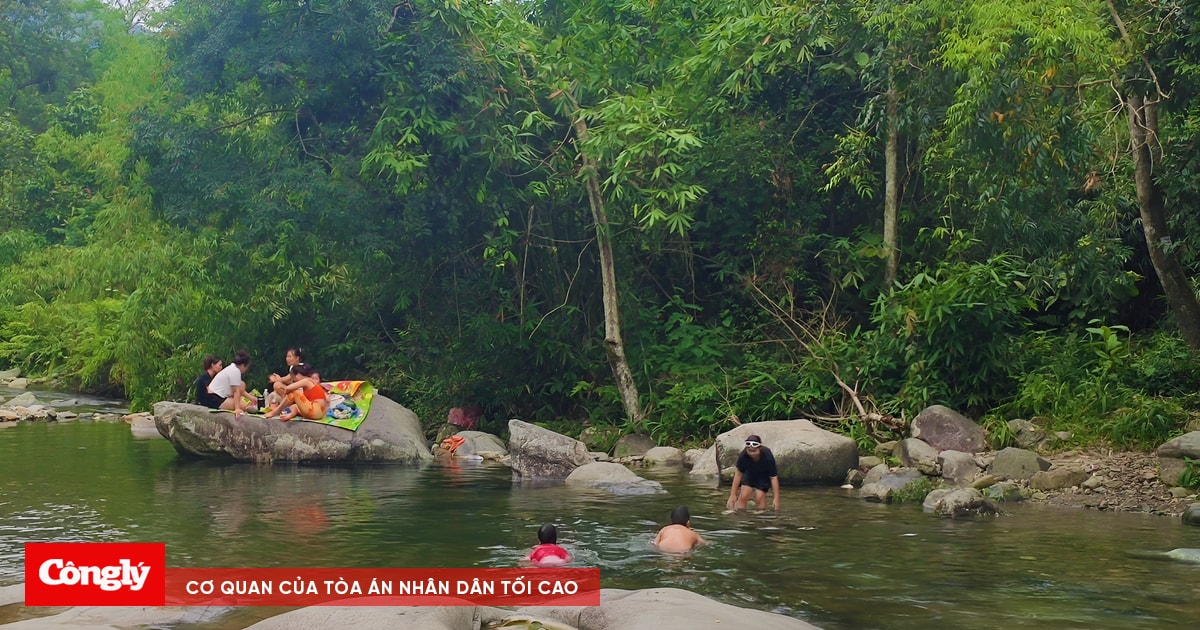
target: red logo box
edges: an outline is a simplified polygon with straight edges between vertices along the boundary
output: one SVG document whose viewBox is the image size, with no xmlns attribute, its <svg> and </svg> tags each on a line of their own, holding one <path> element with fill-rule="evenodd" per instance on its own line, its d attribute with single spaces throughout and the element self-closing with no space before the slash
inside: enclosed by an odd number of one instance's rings
<svg viewBox="0 0 1200 630">
<path fill-rule="evenodd" d="M 25 606 L 161 606 L 165 604 L 165 543 L 25 543 Z"/>
</svg>

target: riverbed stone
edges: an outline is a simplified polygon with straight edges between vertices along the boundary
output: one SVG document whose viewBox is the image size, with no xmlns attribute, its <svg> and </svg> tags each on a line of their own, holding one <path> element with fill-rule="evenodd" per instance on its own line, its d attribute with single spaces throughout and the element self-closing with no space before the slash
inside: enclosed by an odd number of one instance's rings
<svg viewBox="0 0 1200 630">
<path fill-rule="evenodd" d="M 861 471 L 867 471 L 883 462 L 882 458 L 872 455 L 867 456 L 860 456 L 858 460 L 858 469 Z"/>
<path fill-rule="evenodd" d="M 666 493 L 662 486 L 659 482 L 642 478 L 621 464 L 609 462 L 592 462 L 581 466 L 573 470 L 566 478 L 565 485 L 601 489 L 617 495 L 637 495 Z"/>
<path fill-rule="evenodd" d="M 775 458 L 780 480 L 785 482 L 841 484 L 848 470 L 857 467 L 858 461 L 857 445 L 852 439 L 817 427 L 810 420 L 797 420 L 760 422 L 744 424 L 718 436 L 715 446 L 718 465 L 721 469 L 734 466 L 744 447 L 744 440 L 752 434 L 760 436 Z"/>
<path fill-rule="evenodd" d="M 620 458 L 634 456 L 642 456 L 657 445 L 650 437 L 642 434 L 628 434 L 618 439 L 613 449 L 613 457 L 618 459 Z"/>
<path fill-rule="evenodd" d="M 901 441 L 897 447 L 895 453 L 901 464 L 906 467 L 916 468 L 925 474 L 936 476 L 942 474 L 938 465 L 938 450 L 922 440 L 915 438 L 908 438 Z"/>
<path fill-rule="evenodd" d="M 6 402 L 4 406 L 10 408 L 23 407 L 29 407 L 39 405 L 40 401 L 33 392 L 26 391 L 16 396 Z"/>
<path fill-rule="evenodd" d="M 1049 470 L 1036 472 L 1029 480 L 1029 487 L 1035 490 L 1056 490 L 1080 485 L 1090 477 L 1090 473 L 1082 469 L 1069 466 L 1065 467 L 1054 467 Z"/>
<path fill-rule="evenodd" d="M 689 474 L 691 475 L 709 477 L 719 477 L 721 472 L 717 460 L 717 450 L 716 443 L 704 451 L 695 461 Z"/>
<path fill-rule="evenodd" d="M 19 377 L 21 373 L 19 368 L 11 368 L 13 369 L 0 370 L 0 382 L 4 381 L 8 381 Z"/>
<path fill-rule="evenodd" d="M 868 474 L 868 479 L 859 490 L 859 495 L 863 500 L 887 503 L 891 502 L 895 495 L 911 484 L 925 479 L 924 475 L 918 470 L 909 468 L 901 468 L 884 473 L 877 481 L 870 481 L 871 473 Z M 874 473 L 875 469 L 870 472 Z"/>
<path fill-rule="evenodd" d="M 943 517 L 954 518 L 967 516 L 988 515 L 994 515 L 999 512 L 998 508 L 978 490 L 970 487 L 955 489 L 941 489 L 930 492 L 923 503 L 924 509 Z"/>
<path fill-rule="evenodd" d="M 970 486 L 980 471 L 973 455 L 959 451 L 947 450 L 938 454 L 937 461 L 944 482 L 953 487 L 961 487 Z"/>
<path fill-rule="evenodd" d="M 1016 443 L 1019 448 L 1030 449 L 1034 449 L 1046 439 L 1046 434 L 1044 430 L 1033 422 L 1023 419 L 1015 419 L 1007 421 L 1007 426 L 1012 433 Z"/>
<path fill-rule="evenodd" d="M 240 419 L 227 412 L 215 412 L 205 407 L 178 402 L 159 402 L 154 405 L 155 422 L 159 433 L 170 441 L 180 453 L 199 456 L 258 462 L 391 462 L 415 464 L 433 459 L 419 421 L 412 411 L 386 397 L 376 394 L 367 417 L 356 431 L 304 421 L 283 422 L 253 414 L 244 414 Z"/>
<path fill-rule="evenodd" d="M 923 410 L 913 419 L 911 427 L 911 437 L 921 439 L 939 451 L 954 450 L 965 452 L 975 452 L 984 450 L 986 445 L 986 436 L 984 430 L 977 424 L 965 416 L 943 405 L 932 405 Z"/>
<path fill-rule="evenodd" d="M 24 603 L 25 595 L 24 583 L 5 586 L 0 586 L 0 606 L 5 606 L 17 603 Z"/>
<path fill-rule="evenodd" d="M 126 416 L 125 420 L 130 426 L 132 437 L 136 439 L 162 439 L 162 435 L 158 432 L 154 416 L 148 413 L 139 413 Z M 59 420 L 62 421 L 61 414 Z"/>
<path fill-rule="evenodd" d="M 1180 476 L 1186 468 L 1185 457 L 1195 460 L 1200 460 L 1200 431 L 1193 431 L 1168 441 L 1158 447 L 1155 452 L 1159 459 L 1159 477 L 1166 485 L 1180 486 Z"/>
<path fill-rule="evenodd" d="M 512 419 L 509 423 L 509 441 L 508 448 L 514 481 L 542 481 L 549 480 L 560 481 L 565 480 L 572 471 L 579 467 L 594 462 L 585 445 L 580 441 L 517 419 Z"/>
<path fill-rule="evenodd" d="M 1182 519 L 1185 524 L 1200 526 L 1200 503 L 1195 503 L 1186 508 L 1182 515 Z"/>
<path fill-rule="evenodd" d="M 461 450 L 465 447 L 469 449 L 462 454 L 473 454 L 492 453 L 496 456 L 486 458 L 491 459 L 498 459 L 508 454 L 506 444 L 498 437 L 489 433 L 471 430 L 459 431 L 456 436 L 463 438 L 466 442 L 457 450 Z"/>
<path fill-rule="evenodd" d="M 683 462 L 684 466 L 690 469 L 695 467 L 695 466 L 705 454 L 707 451 L 703 449 L 693 448 L 694 449 L 689 449 L 683 453 Z"/>
<path fill-rule="evenodd" d="M 1005 502 L 1018 502 L 1023 501 L 1025 497 L 1020 486 L 1015 482 L 1011 481 L 1002 481 L 987 486 L 983 488 L 978 488 L 985 497 L 992 501 Z"/>
<path fill-rule="evenodd" d="M 1007 447 L 997 453 L 991 465 L 990 472 L 995 476 L 1008 479 L 1025 480 L 1032 478 L 1036 472 L 1048 470 L 1052 464 L 1034 452 L 1014 447 Z"/>
<path fill-rule="evenodd" d="M 22 390 L 27 388 L 29 383 L 28 379 L 24 378 L 15 378 L 10 380 L 6 384 L 6 386 L 12 389 Z"/>
<path fill-rule="evenodd" d="M 879 482 L 890 470 L 890 467 L 884 463 L 880 463 L 869 469 L 863 481 L 863 485 Z"/>
<path fill-rule="evenodd" d="M 644 454 L 643 459 L 644 463 L 651 465 L 668 465 L 681 466 L 683 462 L 683 453 L 678 448 L 672 447 L 655 447 L 650 449 Z"/>
</svg>

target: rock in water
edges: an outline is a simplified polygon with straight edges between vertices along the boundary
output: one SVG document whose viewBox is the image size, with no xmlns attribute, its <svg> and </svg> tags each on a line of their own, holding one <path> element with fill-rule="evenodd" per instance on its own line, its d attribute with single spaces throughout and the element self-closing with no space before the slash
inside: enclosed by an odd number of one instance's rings
<svg viewBox="0 0 1200 630">
<path fill-rule="evenodd" d="M 412 411 L 383 396 L 376 395 L 368 415 L 356 431 L 305 421 L 282 422 L 277 419 L 247 414 L 238 419 L 232 413 L 212 411 L 205 407 L 183 403 L 159 402 L 154 405 L 155 424 L 158 430 L 181 453 L 199 456 L 258 462 L 382 462 L 419 463 L 433 458 L 417 417 Z"/>
</svg>

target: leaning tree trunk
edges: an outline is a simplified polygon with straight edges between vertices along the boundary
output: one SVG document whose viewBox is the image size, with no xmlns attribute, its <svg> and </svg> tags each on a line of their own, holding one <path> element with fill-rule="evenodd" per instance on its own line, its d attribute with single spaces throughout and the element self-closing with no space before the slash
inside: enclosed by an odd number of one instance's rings
<svg viewBox="0 0 1200 630">
<path fill-rule="evenodd" d="M 1164 194 L 1154 175 L 1153 169 L 1161 164 L 1162 149 L 1158 133 L 1158 123 L 1155 104 L 1146 102 L 1142 96 L 1129 96 L 1126 101 L 1129 118 L 1136 189 L 1145 239 L 1152 262 L 1185 341 L 1191 349 L 1200 349 L 1200 304 L 1185 272 L 1176 255 L 1169 248 L 1171 240 L 1167 225 Z"/>
<path fill-rule="evenodd" d="M 605 323 L 605 348 L 618 390 L 628 418 L 635 425 L 640 425 L 644 418 L 640 403 L 638 389 L 626 356 L 621 328 L 617 285 L 609 224 L 600 189 L 598 165 L 595 160 L 581 151 L 583 173 L 596 232 L 600 261 L 602 284 L 602 299 Z M 582 143 L 587 142 L 588 132 L 586 122 L 581 119 L 573 123 L 577 138 Z"/>
<path fill-rule="evenodd" d="M 891 287 L 895 282 L 898 271 L 898 254 L 897 215 L 899 202 L 898 165 L 897 93 L 890 88 L 887 94 L 887 110 L 888 126 L 885 153 L 886 162 L 885 173 L 884 244 L 886 252 L 886 286 Z"/>
</svg>

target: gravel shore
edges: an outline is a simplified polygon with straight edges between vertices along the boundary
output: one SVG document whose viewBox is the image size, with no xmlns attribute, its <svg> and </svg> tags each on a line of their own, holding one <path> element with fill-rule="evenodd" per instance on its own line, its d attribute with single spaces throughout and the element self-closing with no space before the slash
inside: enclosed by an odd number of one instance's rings
<svg viewBox="0 0 1200 630">
<path fill-rule="evenodd" d="M 1179 518 L 1190 504 L 1200 502 L 1196 489 L 1183 490 L 1165 485 L 1158 479 L 1158 457 L 1152 452 L 1111 451 L 1106 448 L 1068 451 L 1043 456 L 1057 466 L 1077 466 L 1089 471 L 1101 483 L 1093 489 L 1074 487 L 1061 490 L 1037 492 L 1030 501 L 1057 506 L 1153 514 Z"/>
</svg>

